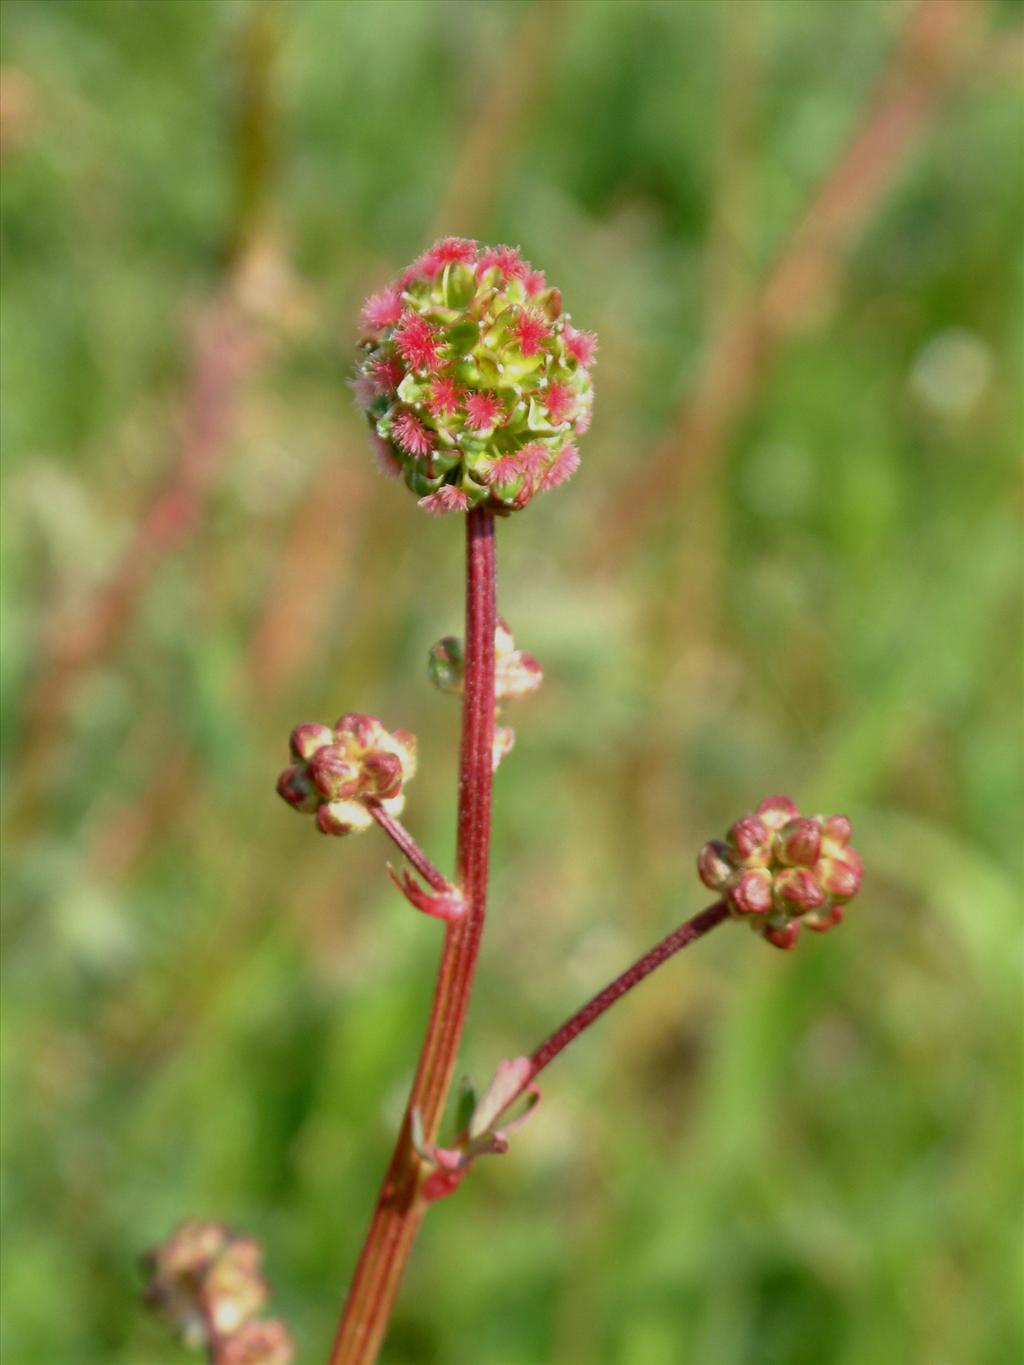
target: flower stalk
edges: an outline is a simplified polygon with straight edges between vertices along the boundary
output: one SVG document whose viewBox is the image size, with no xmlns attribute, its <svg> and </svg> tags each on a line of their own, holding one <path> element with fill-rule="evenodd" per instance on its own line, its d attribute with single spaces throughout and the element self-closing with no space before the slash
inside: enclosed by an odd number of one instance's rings
<svg viewBox="0 0 1024 1365">
<path fill-rule="evenodd" d="M 716 902 L 680 925 L 577 1010 L 530 1055 L 530 1070 L 514 1099 L 574 1040 L 620 999 L 671 957 L 726 921 L 731 915 L 724 899 Z"/>
<path fill-rule="evenodd" d="M 413 1117 L 415 1113 L 427 1142 L 435 1140 L 453 1075 L 468 1006 L 486 911 L 490 835 L 495 684 L 495 627 L 496 623 L 494 517 L 480 507 L 466 515 L 466 647 L 459 782 L 456 882 L 465 912 L 447 925 L 431 1010 L 419 1062 L 393 1155 L 383 1182 L 330 1355 L 330 1365 L 371 1365 L 379 1351 L 397 1292 L 426 1204 L 418 1195 L 424 1167 L 413 1143 Z M 426 881 L 435 886 L 423 855 L 415 856 L 396 824 L 385 824 L 386 812 L 377 807 L 371 812 Z"/>
</svg>

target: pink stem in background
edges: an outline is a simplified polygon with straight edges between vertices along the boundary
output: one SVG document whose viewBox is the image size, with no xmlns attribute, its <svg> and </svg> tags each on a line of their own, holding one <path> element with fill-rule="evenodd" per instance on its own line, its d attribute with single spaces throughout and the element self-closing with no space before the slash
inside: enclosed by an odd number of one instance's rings
<svg viewBox="0 0 1024 1365">
<path fill-rule="evenodd" d="M 867 100 L 858 126 L 815 190 L 760 286 L 707 346 L 693 390 L 645 464 L 643 480 L 625 505 L 620 498 L 594 513 L 593 562 L 616 565 L 649 535 L 658 521 L 675 512 L 714 465 L 782 346 L 829 306 L 849 254 L 901 168 L 926 131 L 935 108 L 960 75 L 969 71 L 973 48 L 971 36 L 985 18 L 988 6 L 980 0 L 915 0 L 888 67 Z"/>
<path fill-rule="evenodd" d="M 491 809 L 494 706 L 495 565 L 493 516 L 479 508 L 467 514 L 466 643 L 458 807 L 457 882 L 465 907 L 464 915 L 447 926 L 432 1007 L 407 1108 L 350 1289 L 330 1356 L 330 1365 L 372 1365 L 380 1350 L 400 1283 L 426 1206 L 418 1195 L 422 1166 L 412 1144 L 412 1114 L 418 1112 L 426 1142 L 434 1142 L 452 1079 L 465 1020 L 486 911 Z M 425 879 L 431 866 L 397 822 L 386 825 L 375 810 L 374 815 Z"/>
</svg>

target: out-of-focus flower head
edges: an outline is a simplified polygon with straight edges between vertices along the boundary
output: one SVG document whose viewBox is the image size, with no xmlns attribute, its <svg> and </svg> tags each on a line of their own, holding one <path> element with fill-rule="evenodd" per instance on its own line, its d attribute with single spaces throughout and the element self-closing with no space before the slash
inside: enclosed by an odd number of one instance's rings
<svg viewBox="0 0 1024 1365">
<path fill-rule="evenodd" d="M 511 246 L 485 247 L 458 237 L 438 241 L 389 286 L 370 296 L 362 311 L 364 355 L 353 388 L 378 442 L 377 461 L 382 470 L 399 472 L 425 508 L 437 514 L 483 506 L 504 514 L 525 507 L 537 493 L 558 486 L 574 473 L 580 462 L 574 439 L 589 427 L 593 398 L 591 374 L 598 344 L 592 333 L 574 328 L 562 307 L 561 294 Z"/>
<path fill-rule="evenodd" d="M 773 796 L 762 801 L 753 814 L 734 823 L 725 840 L 706 843 L 698 857 L 698 872 L 705 885 L 722 895 L 734 917 L 745 919 L 773 945 L 786 949 L 795 946 L 802 925 L 821 933 L 843 921 L 844 907 L 859 891 L 863 871 L 860 857 L 849 844 L 850 824 L 845 816 L 802 818 L 793 802 L 784 796 Z"/>
<path fill-rule="evenodd" d="M 200 1346 L 233 1335 L 253 1319 L 265 1302 L 269 1291 L 261 1273 L 262 1251 L 256 1240 L 235 1234 L 220 1222 L 190 1220 L 182 1224 L 164 1243 L 145 1254 L 144 1262 L 151 1278 L 146 1290 L 146 1302 L 172 1325 L 185 1344 Z"/>
</svg>

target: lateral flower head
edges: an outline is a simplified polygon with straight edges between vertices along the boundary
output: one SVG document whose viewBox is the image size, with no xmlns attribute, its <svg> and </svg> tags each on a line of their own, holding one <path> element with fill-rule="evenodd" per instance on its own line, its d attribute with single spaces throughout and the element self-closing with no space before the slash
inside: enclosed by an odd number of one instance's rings
<svg viewBox="0 0 1024 1365">
<path fill-rule="evenodd" d="M 724 896 L 733 917 L 745 919 L 770 942 L 781 949 L 794 947 L 802 925 L 821 933 L 843 921 L 845 905 L 856 895 L 862 880 L 862 860 L 849 843 L 851 825 L 845 816 L 802 818 L 793 802 L 783 796 L 772 796 L 761 802 L 754 813 L 734 823 L 725 840 L 706 843 L 698 858 L 698 872 L 705 885 Z"/>
<path fill-rule="evenodd" d="M 398 471 L 428 512 L 444 513 L 484 506 L 503 514 L 525 507 L 537 493 L 557 487 L 574 473 L 580 460 L 574 440 L 589 427 L 593 398 L 591 374 L 598 346 L 594 334 L 574 328 L 562 308 L 561 295 L 510 246 L 484 247 L 463 238 L 446 238 L 436 243 L 387 287 L 370 296 L 362 311 L 364 353 L 353 388 L 376 438 L 393 457 L 389 462 L 378 449 L 378 465 Z"/>
<path fill-rule="evenodd" d="M 144 1264 L 151 1277 L 144 1295 L 148 1306 L 169 1322 L 186 1345 L 217 1350 L 217 1360 L 225 1365 L 292 1365 L 294 1354 L 289 1334 L 280 1320 L 256 1318 L 267 1298 L 268 1287 L 262 1275 L 262 1248 L 254 1239 L 236 1234 L 220 1222 L 190 1220 L 180 1225 L 164 1243 L 144 1254 Z"/>
<path fill-rule="evenodd" d="M 495 631 L 495 718 L 500 716 L 502 702 L 524 697 L 536 691 L 543 681 L 543 669 L 534 657 L 516 648 L 514 638 L 506 622 L 499 616 Z M 431 648 L 428 665 L 430 678 L 435 687 L 443 693 L 461 694 L 464 682 L 465 658 L 463 642 L 457 637 L 445 637 Z M 492 763 L 494 771 L 515 744 L 515 731 L 511 726 L 496 724 L 493 735 Z"/>
<path fill-rule="evenodd" d="M 293 730 L 290 743 L 294 762 L 280 774 L 277 785 L 278 795 L 300 812 L 315 814 L 317 826 L 323 834 L 339 835 L 368 828 L 372 822 L 370 803 L 379 804 L 389 815 L 398 816 L 404 805 L 404 784 L 414 776 L 416 768 L 416 737 L 404 730 L 387 731 L 377 718 L 358 713 L 346 713 L 333 728 L 317 724 L 301 724 Z"/>
<path fill-rule="evenodd" d="M 223 1223 L 192 1220 L 183 1223 L 167 1241 L 145 1254 L 144 1264 L 152 1276 L 146 1290 L 146 1303 L 168 1321 L 187 1345 L 205 1345 L 209 1334 L 227 1335 L 236 1331 L 257 1314 L 267 1298 L 268 1289 L 261 1273 L 262 1248 L 252 1239 L 234 1234 Z"/>
</svg>

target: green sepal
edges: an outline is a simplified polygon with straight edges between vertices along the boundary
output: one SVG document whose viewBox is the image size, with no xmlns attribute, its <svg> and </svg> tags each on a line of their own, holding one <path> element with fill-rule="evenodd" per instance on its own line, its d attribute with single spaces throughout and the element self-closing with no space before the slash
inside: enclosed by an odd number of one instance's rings
<svg viewBox="0 0 1024 1365">
<path fill-rule="evenodd" d="M 458 448 L 436 448 L 432 453 L 431 458 L 434 468 L 446 473 L 460 463 L 461 453 Z"/>
<path fill-rule="evenodd" d="M 547 412 L 542 409 L 535 399 L 530 399 L 526 423 L 527 427 L 533 432 L 545 432 L 550 434 L 554 429 Z"/>
<path fill-rule="evenodd" d="M 457 357 L 465 355 L 472 351 L 479 339 L 479 327 L 474 321 L 467 319 L 448 328 L 446 335 L 446 341 L 453 357 Z"/>
<path fill-rule="evenodd" d="M 455 1118 L 455 1131 L 457 1136 L 465 1131 L 468 1127 L 478 1103 L 477 1093 L 472 1083 L 468 1077 L 463 1077 L 460 1082 L 456 1105 Z"/>
<path fill-rule="evenodd" d="M 409 371 L 402 380 L 397 390 L 397 396 L 404 403 L 411 405 L 424 401 L 428 393 L 428 387 L 413 371 Z"/>
<path fill-rule="evenodd" d="M 544 358 L 540 353 L 528 357 L 524 356 L 504 357 L 505 373 L 503 382 L 507 385 L 515 383 L 538 369 Z"/>
<path fill-rule="evenodd" d="M 445 266 L 442 278 L 442 287 L 445 300 L 449 306 L 460 309 L 465 308 L 471 301 L 476 291 L 476 283 L 475 272 L 459 261 Z"/>
<path fill-rule="evenodd" d="M 420 497 L 426 496 L 438 490 L 445 480 L 443 474 L 432 478 L 428 477 L 419 468 L 409 468 L 405 475 L 407 486 Z"/>
</svg>

